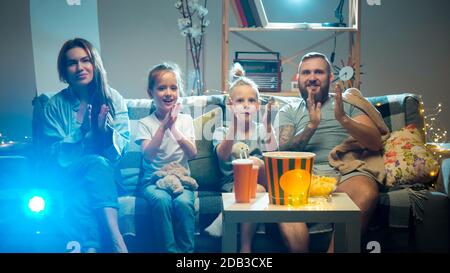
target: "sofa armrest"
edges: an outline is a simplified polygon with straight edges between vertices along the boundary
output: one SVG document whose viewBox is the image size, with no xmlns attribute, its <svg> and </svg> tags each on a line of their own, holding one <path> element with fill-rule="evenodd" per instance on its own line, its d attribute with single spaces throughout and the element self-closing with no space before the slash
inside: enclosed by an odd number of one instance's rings
<svg viewBox="0 0 450 273">
<path fill-rule="evenodd" d="M 449 183 L 450 177 L 450 143 L 446 142 L 447 143 L 426 143 L 426 148 L 430 151 L 437 156 L 440 163 L 440 170 L 438 178 L 436 182 L 436 186 L 435 187 L 437 191 L 444 193 L 450 198 L 450 187 Z"/>
<path fill-rule="evenodd" d="M 442 160 L 440 173 L 437 181 L 436 188 L 437 190 L 446 194 L 450 199 L 450 184 L 449 186 L 450 180 L 450 158 L 445 158 L 447 159 Z"/>
</svg>

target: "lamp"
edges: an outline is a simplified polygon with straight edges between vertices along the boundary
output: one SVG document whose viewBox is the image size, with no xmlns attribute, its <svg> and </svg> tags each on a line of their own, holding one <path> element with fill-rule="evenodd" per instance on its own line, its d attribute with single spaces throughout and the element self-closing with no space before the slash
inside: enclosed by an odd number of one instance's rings
<svg viewBox="0 0 450 273">
<path fill-rule="evenodd" d="M 340 0 L 340 1 L 335 11 L 335 16 L 339 21 L 340 22 L 332 23 L 322 23 L 322 26 L 327 27 L 346 27 L 346 23 L 344 23 L 343 10 L 345 0 Z"/>
</svg>

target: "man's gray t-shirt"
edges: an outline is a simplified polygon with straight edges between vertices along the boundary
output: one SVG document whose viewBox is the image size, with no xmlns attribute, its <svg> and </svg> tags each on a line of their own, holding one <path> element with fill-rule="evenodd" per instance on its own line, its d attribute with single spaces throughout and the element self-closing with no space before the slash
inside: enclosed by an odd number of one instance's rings
<svg viewBox="0 0 450 273">
<path fill-rule="evenodd" d="M 314 169 L 319 170 L 331 170 L 332 168 L 328 162 L 328 155 L 333 148 L 341 143 L 350 136 L 347 131 L 336 119 L 334 112 L 334 97 L 329 94 L 329 99 L 321 106 L 321 120 L 318 127 L 303 151 L 311 152 L 316 154 L 314 165 Z M 301 99 L 299 103 L 285 105 L 280 110 L 278 114 L 278 127 L 285 125 L 290 125 L 294 126 L 294 135 L 298 134 L 306 127 L 310 120 L 308 111 L 305 100 Z M 307 223 L 310 234 L 326 232 L 332 231 L 332 225 L 327 223 Z M 354 117 L 363 114 L 362 110 L 344 101 L 343 104 L 345 113 L 350 117 Z"/>
<path fill-rule="evenodd" d="M 334 106 L 335 102 L 333 96 L 329 95 L 329 99 L 321 106 L 321 120 L 318 127 L 303 151 L 316 153 L 315 164 L 328 164 L 328 155 L 333 148 L 340 144 L 349 137 L 347 130 L 336 120 L 334 112 Z M 278 119 L 279 127 L 285 125 L 294 125 L 294 135 L 298 134 L 306 127 L 310 120 L 308 111 L 305 100 L 301 99 L 299 103 L 285 105 L 280 110 L 278 114 Z M 345 113 L 350 117 L 354 117 L 363 114 L 362 110 L 344 101 L 343 104 Z"/>
</svg>

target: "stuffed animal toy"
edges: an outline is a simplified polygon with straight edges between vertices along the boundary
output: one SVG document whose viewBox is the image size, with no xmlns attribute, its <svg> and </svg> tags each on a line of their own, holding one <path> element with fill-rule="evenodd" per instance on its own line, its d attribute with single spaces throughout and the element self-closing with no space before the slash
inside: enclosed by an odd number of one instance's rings
<svg viewBox="0 0 450 273">
<path fill-rule="evenodd" d="M 155 184 L 158 188 L 166 190 L 171 193 L 175 194 L 179 194 L 183 192 L 185 186 L 186 187 L 192 190 L 196 190 L 198 187 L 196 180 L 189 176 L 189 171 L 177 162 L 171 162 L 152 174 L 150 181 Z"/>
<path fill-rule="evenodd" d="M 237 159 L 241 158 L 241 154 L 243 159 L 249 157 L 249 146 L 246 144 L 242 142 L 235 142 L 237 143 L 233 144 L 231 153 L 233 157 Z"/>
</svg>

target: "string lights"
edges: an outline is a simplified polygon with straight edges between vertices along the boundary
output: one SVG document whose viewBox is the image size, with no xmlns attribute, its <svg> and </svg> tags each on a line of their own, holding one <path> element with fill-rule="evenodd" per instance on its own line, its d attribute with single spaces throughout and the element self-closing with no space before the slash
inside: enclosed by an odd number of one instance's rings
<svg viewBox="0 0 450 273">
<path fill-rule="evenodd" d="M 425 110 L 423 106 L 423 101 L 422 106 L 421 112 L 424 116 L 425 125 L 424 130 L 427 142 L 442 143 L 446 142 L 447 138 L 447 132 L 441 125 L 439 121 L 438 117 L 442 111 L 442 103 L 438 103 L 436 107 L 430 110 Z"/>
<path fill-rule="evenodd" d="M 425 137 L 427 144 L 427 148 L 436 156 L 440 157 L 441 159 L 443 154 L 447 154 L 449 152 L 448 148 L 441 147 L 440 143 L 447 143 L 447 130 L 443 127 L 439 121 L 439 116 L 443 109 L 442 103 L 438 103 L 438 105 L 431 109 L 425 109 L 422 101 L 421 106 L 420 112 L 423 116 L 425 124 L 423 129 Z"/>
</svg>

